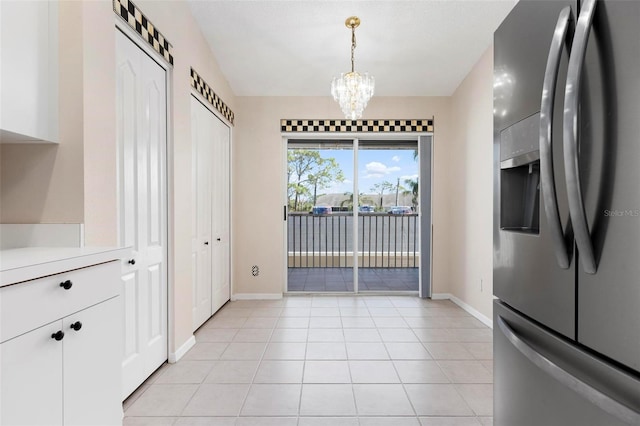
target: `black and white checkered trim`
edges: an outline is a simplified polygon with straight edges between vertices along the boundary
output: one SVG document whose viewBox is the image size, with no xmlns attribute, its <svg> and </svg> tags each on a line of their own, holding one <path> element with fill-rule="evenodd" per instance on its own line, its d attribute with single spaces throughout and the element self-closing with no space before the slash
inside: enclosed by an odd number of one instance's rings
<svg viewBox="0 0 640 426">
<path fill-rule="evenodd" d="M 303 120 L 281 119 L 281 132 L 433 132 L 434 128 L 433 119 L 415 119 L 393 120 L 380 120 L 376 119 L 370 120 Z"/>
<path fill-rule="evenodd" d="M 200 76 L 196 72 L 192 67 L 190 73 L 191 86 L 199 93 L 218 111 L 233 125 L 234 123 L 234 113 Z"/>
<path fill-rule="evenodd" d="M 166 39 L 131 0 L 113 0 L 113 10 L 119 16 L 133 29 L 156 51 L 172 66 L 174 62 L 173 55 L 173 47 Z"/>
</svg>

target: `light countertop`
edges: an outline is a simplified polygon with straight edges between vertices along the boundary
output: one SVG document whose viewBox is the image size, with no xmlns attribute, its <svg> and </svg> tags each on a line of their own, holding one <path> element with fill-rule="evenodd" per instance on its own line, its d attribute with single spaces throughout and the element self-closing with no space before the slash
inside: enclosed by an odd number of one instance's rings
<svg viewBox="0 0 640 426">
<path fill-rule="evenodd" d="M 0 251 L 0 287 L 85 267 L 115 260 L 128 258 L 131 254 L 131 249 L 127 248 L 99 247 L 28 247 Z"/>
</svg>

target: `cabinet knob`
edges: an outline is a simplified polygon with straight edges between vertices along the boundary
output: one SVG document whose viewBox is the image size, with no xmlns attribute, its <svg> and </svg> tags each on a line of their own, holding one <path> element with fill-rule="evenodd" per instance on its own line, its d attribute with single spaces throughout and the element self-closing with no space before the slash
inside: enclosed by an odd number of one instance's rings
<svg viewBox="0 0 640 426">
<path fill-rule="evenodd" d="M 207 241 L 203 243 L 205 244 L 203 245 L 209 245 L 209 242 Z"/>
<path fill-rule="evenodd" d="M 64 337 L 64 332 L 60 330 L 50 336 L 52 337 L 50 338 L 56 339 L 54 340 L 59 341 L 63 339 Z"/>
<path fill-rule="evenodd" d="M 80 321 L 76 321 L 70 325 L 70 328 L 76 331 L 79 331 L 82 327 L 82 323 Z"/>
<path fill-rule="evenodd" d="M 73 285 L 71 281 L 70 280 L 66 280 L 66 281 L 60 283 L 60 287 L 65 288 L 63 289 L 67 290 L 71 289 L 72 285 Z"/>
<path fill-rule="evenodd" d="M 135 259 L 131 259 L 127 262 L 130 263 L 128 264 L 135 265 L 136 262 Z"/>
<path fill-rule="evenodd" d="M 221 238 L 217 238 L 217 241 L 221 241 Z"/>
</svg>

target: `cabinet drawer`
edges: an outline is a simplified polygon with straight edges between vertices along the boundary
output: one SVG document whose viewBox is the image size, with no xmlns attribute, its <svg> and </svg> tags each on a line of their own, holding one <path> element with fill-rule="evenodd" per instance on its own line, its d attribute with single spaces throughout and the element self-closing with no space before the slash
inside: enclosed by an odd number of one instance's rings
<svg viewBox="0 0 640 426">
<path fill-rule="evenodd" d="M 0 342 L 2 342 L 95 304 L 119 294 L 120 272 L 120 262 L 114 261 L 22 283 L 0 288 Z M 64 283 L 72 285 L 67 289 L 60 285 Z"/>
</svg>

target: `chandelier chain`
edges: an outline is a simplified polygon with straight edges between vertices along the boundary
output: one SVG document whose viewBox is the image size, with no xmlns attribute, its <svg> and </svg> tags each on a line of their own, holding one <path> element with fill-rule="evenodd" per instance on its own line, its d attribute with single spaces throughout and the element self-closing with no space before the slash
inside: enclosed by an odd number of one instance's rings
<svg viewBox="0 0 640 426">
<path fill-rule="evenodd" d="M 355 26 L 353 25 L 351 26 L 352 34 L 351 54 L 351 72 L 355 72 L 355 68 L 354 63 L 355 63 L 354 56 L 356 45 Z"/>
</svg>

